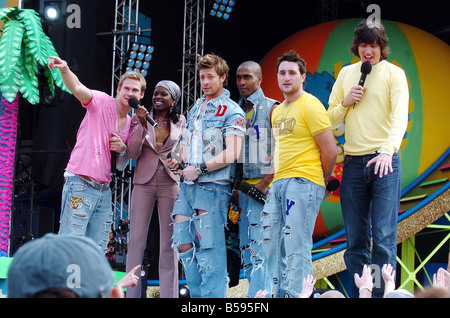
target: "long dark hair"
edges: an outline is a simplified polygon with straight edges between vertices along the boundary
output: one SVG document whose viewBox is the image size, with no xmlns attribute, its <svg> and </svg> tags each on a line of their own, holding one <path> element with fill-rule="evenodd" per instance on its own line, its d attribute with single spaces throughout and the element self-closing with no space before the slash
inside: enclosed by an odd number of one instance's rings
<svg viewBox="0 0 450 318">
<path fill-rule="evenodd" d="M 368 43 L 366 44 L 376 43 L 380 46 L 381 54 L 381 60 L 386 59 L 390 53 L 388 46 L 387 48 L 388 39 L 385 33 L 384 26 L 380 23 L 373 21 L 370 26 L 366 20 L 362 20 L 354 31 L 354 38 L 350 50 L 351 53 L 356 56 L 359 57 L 358 47 L 360 43 Z"/>
</svg>

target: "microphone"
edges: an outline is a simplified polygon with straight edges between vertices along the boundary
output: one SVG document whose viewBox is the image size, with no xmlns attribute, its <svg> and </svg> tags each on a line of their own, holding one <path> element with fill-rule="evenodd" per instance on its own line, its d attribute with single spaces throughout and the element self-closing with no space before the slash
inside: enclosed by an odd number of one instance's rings
<svg viewBox="0 0 450 318">
<path fill-rule="evenodd" d="M 370 74 L 370 73 L 372 69 L 372 65 L 369 63 L 371 62 L 363 62 L 361 66 L 361 74 L 362 72 L 360 79 L 358 83 L 358 85 L 364 86 L 364 85 L 366 78 L 367 75 Z"/>
<path fill-rule="evenodd" d="M 135 97 L 131 97 L 128 101 L 129 106 L 134 109 L 136 109 L 140 106 L 139 103 L 138 99 Z M 146 117 L 147 121 L 154 127 L 158 126 L 157 125 L 157 124 L 150 115 L 147 114 Z"/>
<path fill-rule="evenodd" d="M 326 190 L 328 190 L 330 192 L 334 191 L 338 189 L 340 185 L 340 181 L 338 179 L 334 178 L 329 181 L 328 182 L 326 186 Z"/>
<path fill-rule="evenodd" d="M 177 162 L 181 170 L 185 169 L 186 168 L 184 164 L 181 162 L 177 160 Z M 171 159 L 172 158 L 171 153 L 170 151 L 167 156 L 168 159 Z"/>
<path fill-rule="evenodd" d="M 361 75 L 359 80 L 358 85 L 363 86 L 364 86 L 365 81 L 368 74 L 370 74 L 370 73 L 372 69 L 372 65 L 369 63 L 371 62 L 363 62 L 361 66 Z M 355 101 L 355 104 L 359 103 L 357 102 L 359 101 Z"/>
<path fill-rule="evenodd" d="M 264 197 L 265 195 L 253 186 L 246 182 L 241 182 L 239 186 L 240 191 L 241 191 L 249 196 L 254 200 L 262 204 L 265 204 L 266 202 L 265 198 Z"/>
</svg>

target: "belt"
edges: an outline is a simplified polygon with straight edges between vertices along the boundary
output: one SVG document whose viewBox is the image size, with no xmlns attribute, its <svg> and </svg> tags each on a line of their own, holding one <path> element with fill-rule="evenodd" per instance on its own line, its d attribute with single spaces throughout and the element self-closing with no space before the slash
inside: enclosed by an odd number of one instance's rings
<svg viewBox="0 0 450 318">
<path fill-rule="evenodd" d="M 74 176 L 78 177 L 82 179 L 88 183 L 93 187 L 96 189 L 100 190 L 104 190 L 110 187 L 110 183 L 100 183 L 91 178 L 87 176 L 80 175 L 72 173 L 72 172 L 67 171 L 64 173 L 64 177 L 69 177 Z"/>
<path fill-rule="evenodd" d="M 104 190 L 110 187 L 110 183 L 100 183 L 91 178 L 86 176 L 76 175 L 88 183 L 93 187 L 98 190 Z"/>
<path fill-rule="evenodd" d="M 378 155 L 382 152 L 379 151 L 376 151 L 362 155 L 353 155 L 345 154 L 345 156 L 354 157 L 361 157 L 365 156 Z"/>
</svg>

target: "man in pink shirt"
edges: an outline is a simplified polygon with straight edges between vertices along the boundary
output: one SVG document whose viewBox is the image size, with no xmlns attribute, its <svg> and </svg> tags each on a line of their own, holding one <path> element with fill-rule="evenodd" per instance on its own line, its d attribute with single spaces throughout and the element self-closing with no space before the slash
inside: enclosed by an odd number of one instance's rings
<svg viewBox="0 0 450 318">
<path fill-rule="evenodd" d="M 126 144 L 129 134 L 131 119 L 128 114 L 131 109 L 128 103 L 129 98 L 134 97 L 139 100 L 143 98 L 146 87 L 146 81 L 140 73 L 132 72 L 125 73 L 121 78 L 114 98 L 105 93 L 87 88 L 69 68 L 64 60 L 52 56 L 48 63 L 49 69 L 58 68 L 65 85 L 81 103 L 86 109 L 86 113 L 80 125 L 77 135 L 77 142 L 72 152 L 64 175 L 65 179 L 63 190 L 59 233 L 90 237 L 106 252 L 112 220 L 112 198 L 110 186 L 111 178 L 111 155 L 116 152 L 117 162 L 126 161 Z"/>
</svg>

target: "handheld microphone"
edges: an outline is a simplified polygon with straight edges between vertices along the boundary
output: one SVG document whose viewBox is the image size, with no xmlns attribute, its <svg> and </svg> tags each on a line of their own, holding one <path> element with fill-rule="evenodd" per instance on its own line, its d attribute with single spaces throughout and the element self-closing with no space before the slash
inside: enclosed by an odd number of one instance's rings
<svg viewBox="0 0 450 318">
<path fill-rule="evenodd" d="M 364 86 L 365 81 L 368 74 L 370 74 L 370 73 L 372 69 L 372 65 L 369 63 L 371 62 L 363 62 L 361 66 L 361 75 L 359 80 L 358 85 L 363 86 Z M 357 102 L 359 101 L 355 101 L 355 104 L 359 103 Z"/>
<path fill-rule="evenodd" d="M 334 191 L 338 189 L 340 185 L 340 181 L 339 180 L 334 178 L 334 179 L 329 180 L 326 186 L 326 190 L 328 190 L 330 192 Z"/>
<path fill-rule="evenodd" d="M 135 97 L 131 97 L 128 101 L 129 106 L 134 109 L 136 109 L 140 106 L 139 103 L 138 99 Z M 158 126 L 157 125 L 157 124 L 150 115 L 147 114 L 146 117 L 147 121 L 154 127 Z"/>
<path fill-rule="evenodd" d="M 252 185 L 246 182 L 241 182 L 239 186 L 240 191 L 241 191 L 249 196 L 254 200 L 262 204 L 265 204 L 266 202 L 265 197 L 264 199 L 264 194 L 257 189 Z"/>
<path fill-rule="evenodd" d="M 369 63 L 371 62 L 363 62 L 361 66 L 361 75 L 360 79 L 358 83 L 358 85 L 364 86 L 365 81 L 368 74 L 370 74 L 370 73 L 372 69 L 372 65 Z"/>
<path fill-rule="evenodd" d="M 186 168 L 184 164 L 181 162 L 177 160 L 178 166 L 179 164 L 180 169 L 182 169 L 182 170 Z M 167 156 L 168 159 L 171 159 L 172 158 L 171 153 L 170 151 Z"/>
</svg>

